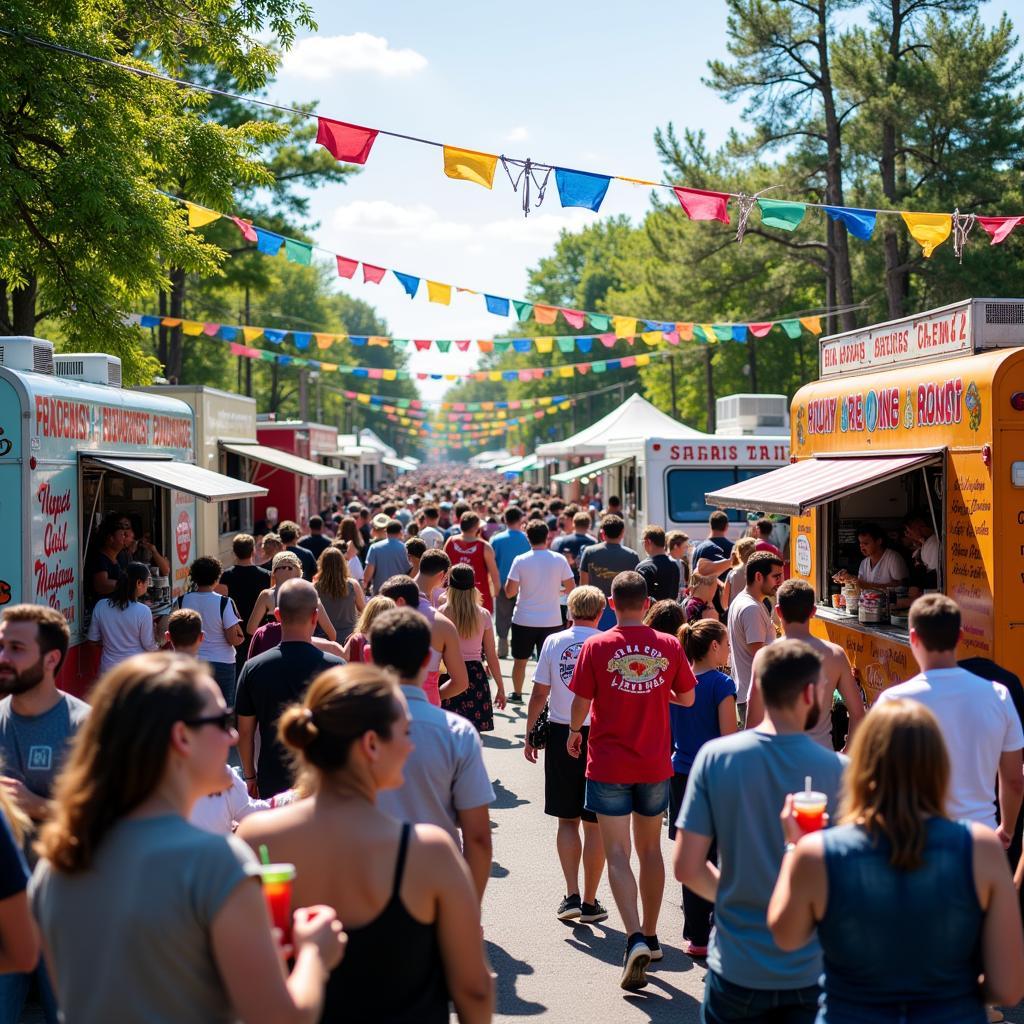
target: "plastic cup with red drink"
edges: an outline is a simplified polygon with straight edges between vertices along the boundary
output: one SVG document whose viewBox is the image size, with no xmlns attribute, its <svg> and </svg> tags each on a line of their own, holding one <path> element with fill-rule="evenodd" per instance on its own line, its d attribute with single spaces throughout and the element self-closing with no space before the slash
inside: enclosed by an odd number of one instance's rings
<svg viewBox="0 0 1024 1024">
<path fill-rule="evenodd" d="M 807 833 L 824 829 L 825 815 L 827 807 L 827 794 L 812 790 L 810 777 L 806 777 L 804 791 L 793 794 L 793 817 L 803 833 Z"/>
<path fill-rule="evenodd" d="M 274 927 L 280 929 L 283 943 L 287 945 L 292 942 L 292 886 L 297 873 L 294 864 L 284 863 L 262 863 L 260 867 L 264 894 Z"/>
</svg>

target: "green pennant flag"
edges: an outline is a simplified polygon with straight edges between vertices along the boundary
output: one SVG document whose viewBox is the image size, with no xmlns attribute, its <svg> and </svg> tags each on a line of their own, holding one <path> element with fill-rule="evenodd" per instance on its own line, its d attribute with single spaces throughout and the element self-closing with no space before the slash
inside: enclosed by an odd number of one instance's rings
<svg viewBox="0 0 1024 1024">
<path fill-rule="evenodd" d="M 780 324 L 789 339 L 796 340 L 800 338 L 803 329 L 799 319 L 782 320 Z"/>
<path fill-rule="evenodd" d="M 805 204 L 785 201 L 766 199 L 758 199 L 758 205 L 761 213 L 762 223 L 766 226 L 788 231 L 792 231 L 801 223 L 806 211 Z"/>
<path fill-rule="evenodd" d="M 591 325 L 594 329 L 602 332 L 606 331 L 611 327 L 612 319 L 611 315 L 596 313 L 587 313 L 587 318 Z"/>
<path fill-rule="evenodd" d="M 478 402 L 471 402 L 466 404 L 466 410 L 472 412 L 477 411 L 481 411 L 481 404 Z"/>
<path fill-rule="evenodd" d="M 732 339 L 732 327 L 729 325 L 714 324 L 712 327 L 718 341 L 728 341 Z"/>
<path fill-rule="evenodd" d="M 404 409 L 408 409 L 410 406 L 411 400 L 406 398 L 407 399 L 398 399 L 395 404 L 399 408 Z"/>
<path fill-rule="evenodd" d="M 438 350 L 443 353 L 448 353 L 452 344 L 451 340 L 435 339 L 435 344 Z"/>
<path fill-rule="evenodd" d="M 392 341 L 392 346 L 397 349 L 403 350 L 407 348 L 409 344 L 409 339 L 403 338 L 394 338 Z"/>
<path fill-rule="evenodd" d="M 533 304 L 528 302 L 517 300 L 511 300 L 515 309 L 516 315 L 519 322 L 524 322 L 529 320 L 533 312 Z"/>
<path fill-rule="evenodd" d="M 271 362 L 275 361 L 277 357 L 276 353 L 271 352 L 267 351 L 262 351 L 260 354 L 260 360 L 263 361 Z"/>
<path fill-rule="evenodd" d="M 607 372 L 607 361 L 597 361 L 592 364 L 592 371 L 597 374 Z"/>
<path fill-rule="evenodd" d="M 512 339 L 494 339 L 494 352 L 503 352 L 508 351 L 512 344 Z"/>
<path fill-rule="evenodd" d="M 695 323 L 693 327 L 693 334 L 694 340 L 706 343 L 710 340 L 707 336 L 702 326 L 702 325 Z"/>
<path fill-rule="evenodd" d="M 575 345 L 575 338 L 571 336 L 566 337 L 557 337 L 556 341 L 558 349 L 561 353 L 569 353 L 574 351 Z"/>
<path fill-rule="evenodd" d="M 300 242 L 286 237 L 285 242 L 285 254 L 288 261 L 307 266 L 311 264 L 313 247 L 312 244 Z"/>
<path fill-rule="evenodd" d="M 401 380 L 406 380 L 410 379 L 410 375 L 409 371 L 405 370 L 398 370 L 397 372 L 396 379 Z"/>
</svg>

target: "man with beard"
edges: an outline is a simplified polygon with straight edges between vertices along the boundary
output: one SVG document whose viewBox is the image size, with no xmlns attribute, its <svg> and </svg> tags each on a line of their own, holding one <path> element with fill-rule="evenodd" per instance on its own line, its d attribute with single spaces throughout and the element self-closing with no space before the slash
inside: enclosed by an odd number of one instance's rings
<svg viewBox="0 0 1024 1024">
<path fill-rule="evenodd" d="M 822 960 L 817 938 L 795 952 L 784 952 L 775 945 L 766 922 L 766 911 L 787 849 L 780 816 L 787 795 L 802 790 L 808 777 L 814 789 L 826 795 L 828 812 L 835 818 L 845 758 L 823 748 L 807 735 L 821 716 L 818 694 L 822 672 L 822 657 L 803 641 L 782 639 L 758 651 L 753 660 L 754 685 L 763 700 L 764 720 L 758 727 L 707 742 L 697 754 L 678 821 L 674 861 L 676 878 L 703 898 L 714 903 L 715 925 L 709 949 L 702 1020 L 710 1024 L 756 1019 L 811 1024 L 816 1017 Z M 712 842 L 718 842 L 718 867 L 706 860 Z"/>
<path fill-rule="evenodd" d="M 52 788 L 74 734 L 86 718 L 90 706 L 57 688 L 55 681 L 69 646 L 70 630 L 59 611 L 44 606 L 23 604 L 5 608 L 0 622 L 0 782 L 6 792 L 35 823 L 45 819 Z M 57 1020 L 55 1001 L 41 961 L 34 973 L 0 975 L 0 1024 L 17 1022 L 34 975 L 37 979 L 48 1024 Z"/>
</svg>

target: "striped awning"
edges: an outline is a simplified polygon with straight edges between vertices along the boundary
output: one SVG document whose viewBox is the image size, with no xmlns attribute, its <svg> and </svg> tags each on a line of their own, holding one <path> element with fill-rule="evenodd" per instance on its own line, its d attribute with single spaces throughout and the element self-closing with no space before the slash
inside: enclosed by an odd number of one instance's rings
<svg viewBox="0 0 1024 1024">
<path fill-rule="evenodd" d="M 930 451 L 911 455 L 894 455 L 863 457 L 825 457 L 805 459 L 705 495 L 707 505 L 794 516 L 802 514 L 808 509 L 877 484 L 939 460 L 941 452 Z"/>
</svg>

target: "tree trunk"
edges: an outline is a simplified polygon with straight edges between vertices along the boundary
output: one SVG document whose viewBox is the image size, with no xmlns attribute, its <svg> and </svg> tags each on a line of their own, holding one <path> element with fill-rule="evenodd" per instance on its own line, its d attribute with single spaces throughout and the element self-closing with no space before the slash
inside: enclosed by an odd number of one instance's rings
<svg viewBox="0 0 1024 1024">
<path fill-rule="evenodd" d="M 276 360 L 270 364 L 271 370 L 271 384 L 269 408 L 273 412 L 280 412 L 280 386 L 279 365 Z"/>
<path fill-rule="evenodd" d="M 753 336 L 750 336 L 747 343 L 750 390 L 751 393 L 759 393 L 759 388 L 757 362 L 757 343 Z"/>
<path fill-rule="evenodd" d="M 713 353 L 710 345 L 706 345 L 704 350 L 705 362 L 706 407 L 706 433 L 714 434 L 716 425 L 716 399 L 713 372 Z"/>
<path fill-rule="evenodd" d="M 36 304 L 38 285 L 38 278 L 34 275 L 29 275 L 25 287 L 14 289 L 11 293 L 11 300 L 12 312 L 11 323 L 14 335 L 31 336 L 35 334 L 36 322 Z"/>
<path fill-rule="evenodd" d="M 8 335 L 12 333 L 12 328 L 10 317 L 8 295 L 8 285 L 6 280 L 0 279 L 0 335 Z"/>
<path fill-rule="evenodd" d="M 894 218 L 886 217 L 883 244 L 885 260 L 885 286 L 889 318 L 896 319 L 905 315 L 905 301 L 909 291 L 909 276 L 900 253 L 899 234 Z M 882 127 L 880 170 L 883 193 L 892 208 L 898 208 L 902 196 L 897 174 L 897 153 L 899 146 L 898 126 L 891 114 L 886 114 Z M 890 101 L 897 81 L 902 43 L 903 15 L 902 0 L 891 0 L 892 21 L 889 32 L 888 55 L 885 79 Z"/>
</svg>

